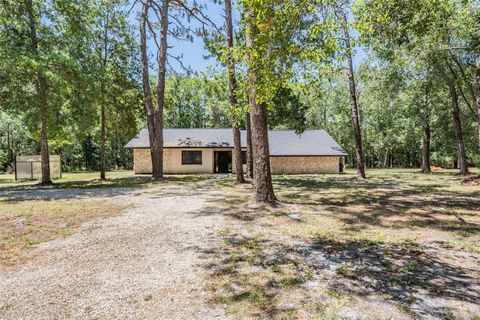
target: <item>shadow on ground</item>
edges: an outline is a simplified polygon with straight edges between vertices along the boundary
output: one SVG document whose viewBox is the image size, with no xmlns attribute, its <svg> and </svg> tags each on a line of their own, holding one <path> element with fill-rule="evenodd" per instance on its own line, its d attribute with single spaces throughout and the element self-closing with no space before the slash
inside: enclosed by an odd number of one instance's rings
<svg viewBox="0 0 480 320">
<path fill-rule="evenodd" d="M 239 305 L 254 317 L 280 319 L 299 316 L 296 312 L 310 312 L 310 315 L 336 318 L 344 306 L 348 305 L 350 314 L 346 318 L 369 318 L 366 309 L 375 313 L 370 318 L 382 317 L 390 312 L 380 309 L 387 304 L 400 311 L 396 318 L 425 318 L 468 319 L 480 314 L 480 267 L 477 254 L 459 250 L 447 250 L 434 241 L 423 245 L 411 240 L 390 242 L 348 237 L 298 237 L 282 234 L 282 228 L 276 229 L 275 223 L 289 223 L 285 220 L 272 221 L 268 217 L 277 213 L 265 211 L 253 211 L 238 205 L 247 201 L 246 195 L 236 188 L 225 199 L 230 203 L 219 210 L 233 219 L 233 225 L 222 236 L 223 242 L 216 249 L 201 253 L 210 258 L 206 268 L 211 272 L 212 302 L 229 305 Z M 377 177 L 358 183 L 354 177 L 346 175 L 333 176 L 274 176 L 276 194 L 287 207 L 298 205 L 298 220 L 290 223 L 306 223 L 302 216 L 316 217 L 339 221 L 345 231 L 384 230 L 405 229 L 405 236 L 410 236 L 414 230 L 440 230 L 459 237 L 470 237 L 479 234 L 480 188 L 462 188 L 456 175 L 449 174 L 430 176 L 411 174 L 407 180 L 403 176 Z M 338 309 L 329 314 L 323 313 L 333 305 Z M 222 181 L 221 187 L 231 187 L 227 181 Z M 328 304 L 329 299 L 339 300 L 332 304 Z M 340 300 L 353 302 L 341 305 Z"/>
<path fill-rule="evenodd" d="M 209 175 L 169 175 L 159 182 L 152 182 L 150 175 L 138 175 L 136 176 L 123 177 L 104 180 L 97 179 L 89 180 L 82 180 L 56 181 L 51 185 L 47 186 L 43 186 L 39 184 L 25 184 L 2 186 L 0 184 L 0 196 L 0 201 L 55 200 L 85 198 L 93 198 L 130 193 L 134 190 L 149 187 L 193 185 L 201 183 L 211 178 Z"/>
<path fill-rule="evenodd" d="M 286 309 L 277 303 L 285 292 L 297 288 L 314 287 L 328 282 L 327 292 L 349 297 L 381 299 L 393 304 L 415 317 L 443 317 L 457 312 L 458 302 L 465 303 L 475 312 L 479 312 L 480 286 L 478 280 L 478 271 L 456 266 L 440 259 L 438 252 L 426 249 L 409 242 L 398 244 L 379 244 L 357 241 L 338 242 L 330 239 L 317 238 L 311 243 L 291 245 L 247 236 L 231 235 L 225 238 L 228 245 L 206 254 L 215 255 L 217 263 L 208 265 L 213 277 L 224 278 L 223 283 L 229 283 L 223 287 L 216 287 L 214 301 L 221 303 L 237 303 L 246 300 L 256 305 L 261 312 L 258 316 L 273 318 L 282 318 Z M 296 303 L 302 305 L 315 303 L 308 294 Z M 363 316 L 360 310 L 358 316 Z"/>
<path fill-rule="evenodd" d="M 387 226 L 391 228 L 428 228 L 451 232 L 461 236 L 467 236 L 476 234 L 480 232 L 480 221 L 475 216 L 480 210 L 480 188 L 471 188 L 467 191 L 445 191 L 445 183 L 431 182 L 426 182 L 420 185 L 402 184 L 392 178 L 388 178 L 363 182 L 357 182 L 351 177 L 329 178 L 325 180 L 319 180 L 307 177 L 285 177 L 274 180 L 279 187 L 281 200 L 287 203 L 313 206 L 322 205 L 322 215 L 329 211 L 331 216 L 342 221 L 352 230 L 358 231 L 373 226 Z M 476 219 L 465 219 L 470 216 Z"/>
</svg>

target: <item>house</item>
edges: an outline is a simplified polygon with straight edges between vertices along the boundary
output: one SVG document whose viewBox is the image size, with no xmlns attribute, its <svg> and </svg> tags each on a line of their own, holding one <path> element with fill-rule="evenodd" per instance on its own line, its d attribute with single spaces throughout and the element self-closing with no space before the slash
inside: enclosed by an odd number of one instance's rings
<svg viewBox="0 0 480 320">
<path fill-rule="evenodd" d="M 234 172 L 233 139 L 232 129 L 164 129 L 164 172 L 173 174 L 186 173 L 223 173 Z M 290 131 L 283 131 L 271 130 L 269 134 L 270 162 L 272 174 L 300 174 L 339 173 L 343 157 L 348 155 L 337 142 L 324 130 L 307 130 L 300 134 Z M 152 172 L 152 166 L 149 146 L 149 135 L 147 129 L 144 129 L 124 147 L 133 149 L 134 155 L 134 171 L 138 174 Z M 242 130 L 242 162 L 246 165 L 246 132 Z"/>
</svg>

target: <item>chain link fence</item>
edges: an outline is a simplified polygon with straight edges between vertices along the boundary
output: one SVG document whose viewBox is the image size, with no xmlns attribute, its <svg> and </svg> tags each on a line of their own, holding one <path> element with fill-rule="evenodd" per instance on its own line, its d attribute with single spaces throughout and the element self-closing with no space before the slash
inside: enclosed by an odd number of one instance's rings
<svg viewBox="0 0 480 320">
<path fill-rule="evenodd" d="M 42 175 L 42 163 L 40 155 L 33 155 L 31 156 L 16 156 L 15 161 L 15 180 L 36 180 L 41 179 Z M 51 178 L 62 178 L 61 157 L 58 155 L 52 155 L 49 157 L 50 165 L 50 172 Z"/>
</svg>

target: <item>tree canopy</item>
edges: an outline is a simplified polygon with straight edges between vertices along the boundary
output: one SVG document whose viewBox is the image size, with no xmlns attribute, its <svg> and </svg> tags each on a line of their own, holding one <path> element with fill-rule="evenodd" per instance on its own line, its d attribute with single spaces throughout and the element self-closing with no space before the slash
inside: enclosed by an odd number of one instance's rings
<svg viewBox="0 0 480 320">
<path fill-rule="evenodd" d="M 420 167 L 427 173 L 432 166 L 458 167 L 466 174 L 469 166 L 480 164 L 480 6 L 476 0 L 437 0 L 277 1 L 240 0 L 232 3 L 234 33 L 229 35 L 225 20 L 212 18 L 209 5 L 224 5 L 223 1 L 202 2 L 174 0 L 152 1 L 105 0 L 101 1 L 23 0 L 1 2 L 0 8 L 0 169 L 11 170 L 14 155 L 39 153 L 62 154 L 64 170 L 106 170 L 132 167 L 132 154 L 122 146 L 142 128 L 147 127 L 148 102 L 145 85 L 151 86 L 151 103 L 162 116 L 154 121 L 171 128 L 185 127 L 214 128 L 237 126 L 244 130 L 257 107 L 265 109 L 265 126 L 271 129 L 291 129 L 301 133 L 306 129 L 326 129 L 348 152 L 347 164 L 354 167 L 363 159 L 367 167 L 407 166 Z M 168 42 L 172 41 L 204 41 L 205 47 L 217 61 L 205 71 L 194 71 L 188 66 L 172 68 L 173 62 L 183 64 L 182 57 L 172 54 Z M 140 19 L 146 5 L 148 10 L 145 16 L 145 62 L 141 54 Z M 229 65 L 234 66 L 236 84 L 229 93 Z M 152 73 L 146 81 L 141 70 Z M 361 136 L 362 148 L 358 149 L 357 135 Z"/>
</svg>

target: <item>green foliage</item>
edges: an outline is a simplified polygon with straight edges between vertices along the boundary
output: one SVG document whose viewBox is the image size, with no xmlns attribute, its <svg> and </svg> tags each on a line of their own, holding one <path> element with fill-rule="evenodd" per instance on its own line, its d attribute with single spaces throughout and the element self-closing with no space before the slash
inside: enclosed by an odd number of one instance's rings
<svg viewBox="0 0 480 320">
<path fill-rule="evenodd" d="M 29 28 L 27 16 L 23 1 L 10 1 L 0 4 L 0 77 L 1 81 L 0 102 L 2 109 L 22 125 L 16 125 L 13 134 L 13 154 L 38 154 L 38 136 L 39 110 L 34 80 L 37 73 L 43 74 L 47 81 L 48 130 L 50 153 L 63 155 L 65 169 L 97 169 L 95 161 L 79 161 L 86 155 L 77 153 L 83 140 L 92 138 L 99 142 L 99 104 L 107 105 L 108 168 L 118 166 L 118 158 L 129 159 L 122 147 L 137 131 L 137 120 L 141 114 L 141 99 L 139 94 L 137 51 L 133 30 L 127 20 L 127 2 L 119 0 L 109 0 L 101 1 L 83 0 L 77 2 L 65 1 L 33 1 L 33 8 L 38 25 L 37 30 L 39 41 L 39 57 L 32 55 L 29 40 Z M 130 167 L 132 163 L 121 163 L 122 166 Z"/>
<path fill-rule="evenodd" d="M 198 75 L 193 75 L 189 76 L 178 73 L 173 74 L 167 79 L 165 102 L 165 126 L 172 128 L 203 128 L 208 127 L 215 128 L 230 127 L 231 123 L 229 109 L 227 78 L 226 72 L 222 72 L 214 70 L 209 70 Z"/>
<path fill-rule="evenodd" d="M 128 12 L 132 1 L 114 0 L 47 1 L 33 0 L 33 7 L 38 24 L 39 56 L 33 54 L 30 46 L 28 18 L 23 1 L 3 1 L 0 6 L 0 170 L 6 168 L 14 154 L 39 154 L 39 124 L 38 97 L 35 87 L 35 74 L 41 74 L 47 79 L 48 133 L 51 153 L 62 154 L 66 170 L 95 170 L 99 168 L 100 106 L 105 105 L 107 112 L 107 168 L 131 168 L 132 154 L 122 146 L 145 126 L 136 34 L 136 27 Z M 368 166 L 413 166 L 419 164 L 421 157 L 423 111 L 427 102 L 430 107 L 431 145 L 431 160 L 434 165 L 453 166 L 457 156 L 447 85 L 451 81 L 459 90 L 461 119 L 469 162 L 479 165 L 475 104 L 474 76 L 478 69 L 475 61 L 480 47 L 480 12 L 478 1 L 442 0 L 358 0 L 341 3 L 347 12 L 352 35 L 358 36 L 358 43 L 366 47 L 369 56 L 357 67 L 356 74 L 365 152 Z M 325 129 L 353 156 L 354 150 L 351 111 L 347 81 L 343 73 L 343 59 L 348 50 L 342 37 L 336 0 L 242 0 L 237 3 L 239 10 L 251 9 L 253 14 L 247 18 L 242 14 L 237 31 L 234 52 L 238 84 L 238 110 L 232 110 L 228 98 L 228 82 L 225 70 L 211 69 L 199 74 L 170 72 L 167 78 L 165 108 L 165 127 L 230 127 L 232 113 L 239 112 L 241 128 L 245 127 L 244 113 L 247 109 L 245 65 L 248 61 L 256 72 L 256 90 L 258 102 L 268 104 L 269 127 L 273 129 Z M 214 30 L 206 38 L 206 47 L 223 65 L 226 61 L 225 39 L 222 30 Z M 244 28 L 245 22 L 250 22 L 255 30 L 254 47 L 246 50 Z M 192 31 L 178 27 L 177 31 L 187 40 L 191 40 Z"/>
</svg>

